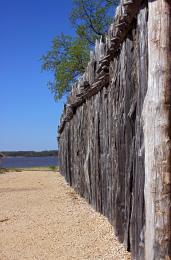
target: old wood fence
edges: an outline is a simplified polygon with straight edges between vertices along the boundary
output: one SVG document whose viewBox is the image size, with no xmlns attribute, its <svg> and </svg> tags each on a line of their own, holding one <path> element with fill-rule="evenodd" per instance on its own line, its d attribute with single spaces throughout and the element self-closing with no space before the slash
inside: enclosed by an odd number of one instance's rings
<svg viewBox="0 0 171 260">
<path fill-rule="evenodd" d="M 121 242 L 125 244 L 126 248 L 132 252 L 132 258 L 137 260 L 170 259 L 170 224 L 171 218 L 170 214 L 171 194 L 170 182 L 171 178 L 171 153 L 170 148 L 171 124 L 171 0 L 122 0 L 116 11 L 114 21 L 110 28 L 105 40 L 96 41 L 95 51 L 91 52 L 90 59 L 85 72 L 73 87 L 64 110 L 59 128 L 60 170 L 70 185 L 82 196 L 98 211 L 107 216 L 114 227 L 115 232 Z"/>
</svg>

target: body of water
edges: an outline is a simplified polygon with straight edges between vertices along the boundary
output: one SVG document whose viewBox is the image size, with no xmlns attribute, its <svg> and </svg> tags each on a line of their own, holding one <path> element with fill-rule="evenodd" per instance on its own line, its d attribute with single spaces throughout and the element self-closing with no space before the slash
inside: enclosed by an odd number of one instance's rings
<svg viewBox="0 0 171 260">
<path fill-rule="evenodd" d="M 0 164 L 0 167 L 3 168 L 21 168 L 38 167 L 43 167 L 54 166 L 58 166 L 58 158 L 55 156 L 48 156 L 46 157 L 9 157 L 3 158 Z"/>
</svg>

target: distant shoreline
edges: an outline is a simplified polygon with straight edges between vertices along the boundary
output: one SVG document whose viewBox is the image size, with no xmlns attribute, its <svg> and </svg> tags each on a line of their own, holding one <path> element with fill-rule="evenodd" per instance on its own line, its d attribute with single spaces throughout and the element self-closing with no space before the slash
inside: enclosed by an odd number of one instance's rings
<svg viewBox="0 0 171 260">
<path fill-rule="evenodd" d="M 42 157 L 53 156 L 57 156 L 58 158 L 58 150 L 51 150 L 47 151 L 38 151 L 40 152 L 34 151 L 2 151 L 1 153 L 6 157 Z"/>
</svg>

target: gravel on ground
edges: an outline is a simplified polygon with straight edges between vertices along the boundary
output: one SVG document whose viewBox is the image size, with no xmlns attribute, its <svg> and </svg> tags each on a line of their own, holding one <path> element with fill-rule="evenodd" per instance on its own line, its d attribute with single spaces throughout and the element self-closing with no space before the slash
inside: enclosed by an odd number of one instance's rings
<svg viewBox="0 0 171 260">
<path fill-rule="evenodd" d="M 130 255 L 118 241 L 114 234 L 114 230 L 105 217 L 94 211 L 90 205 L 83 199 L 78 196 L 72 188 L 67 185 L 63 177 L 58 173 L 51 171 L 24 171 L 20 172 L 10 172 L 0 175 L 0 260 L 57 260 L 69 260 L 73 259 L 80 260 L 125 260 L 130 259 Z"/>
</svg>

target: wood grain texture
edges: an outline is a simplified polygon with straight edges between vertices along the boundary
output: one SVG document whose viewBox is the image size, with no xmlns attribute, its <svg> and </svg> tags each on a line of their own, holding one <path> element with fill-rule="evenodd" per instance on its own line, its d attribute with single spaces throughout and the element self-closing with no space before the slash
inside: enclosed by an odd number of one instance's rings
<svg viewBox="0 0 171 260">
<path fill-rule="evenodd" d="M 116 10 L 116 14 L 114 20 L 109 29 L 108 33 L 104 39 L 96 40 L 94 52 L 90 50 L 90 61 L 88 64 L 84 74 L 80 77 L 73 87 L 71 93 L 70 97 L 68 99 L 68 103 L 64 110 L 63 117 L 62 115 L 60 125 L 58 129 L 58 133 L 61 134 L 64 129 L 66 123 L 72 119 L 73 115 L 77 108 L 83 104 L 88 99 L 95 95 L 104 87 L 109 85 L 109 68 L 110 62 L 120 51 L 122 44 L 126 38 L 129 31 L 132 27 L 133 20 L 138 12 L 142 2 L 142 0 L 121 0 L 119 5 Z"/>
<path fill-rule="evenodd" d="M 171 201 L 171 190 L 170 186 L 171 182 L 170 160 L 171 152 L 170 134 L 171 96 L 171 67 L 170 63 L 171 51 L 171 2 L 164 0 L 157 0 L 155 1 L 149 1 L 148 39 L 148 57 L 149 61 L 148 76 L 148 89 L 143 110 L 145 146 L 145 205 L 146 222 L 145 237 L 145 259 L 153 259 L 157 260 L 166 259 L 171 259 L 171 254 L 169 251 L 171 244 L 171 227 L 170 223 L 171 219 L 171 211 L 170 207 Z"/>
<path fill-rule="evenodd" d="M 90 54 L 91 58 L 84 75 L 74 85 L 61 119 L 61 124 L 59 128 L 59 141 L 60 169 L 69 184 L 97 210 L 107 217 L 114 227 L 115 232 L 119 239 L 132 254 L 132 259 L 139 260 L 170 259 L 170 224 L 171 218 L 170 214 L 171 196 L 170 184 L 171 172 L 171 153 L 170 149 L 171 129 L 171 18 L 171 4 L 169 0 L 145 0 L 138 1 L 123 1 L 117 10 L 114 22 L 111 26 L 104 42 L 96 42 L 95 52 Z"/>
<path fill-rule="evenodd" d="M 145 220 L 144 215 L 144 141 L 141 117 L 143 103 L 147 87 L 147 16 L 147 7 L 145 1 L 141 6 L 138 16 L 134 20 L 125 40 L 122 45 L 120 50 L 110 62 L 109 67 L 109 72 L 108 85 L 104 84 L 102 88 L 94 95 L 85 100 L 76 110 L 71 120 L 67 121 L 60 135 L 59 143 L 60 149 L 61 171 L 68 183 L 74 187 L 77 192 L 87 199 L 88 202 L 92 204 L 95 209 L 106 216 L 115 228 L 115 232 L 121 242 L 124 243 L 127 249 L 131 250 L 133 258 L 139 260 L 144 259 L 144 224 Z"/>
</svg>

